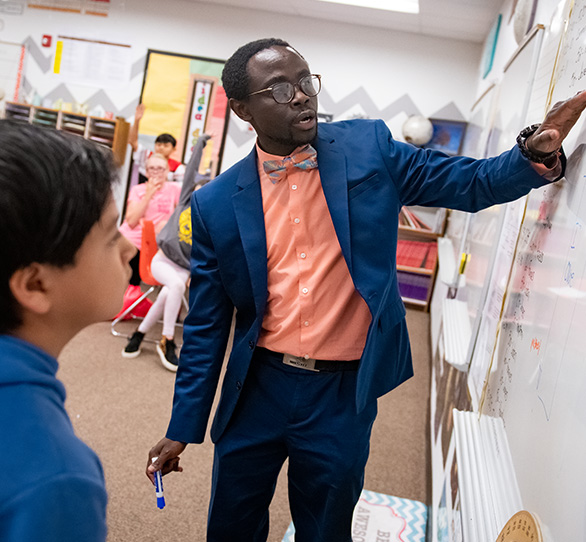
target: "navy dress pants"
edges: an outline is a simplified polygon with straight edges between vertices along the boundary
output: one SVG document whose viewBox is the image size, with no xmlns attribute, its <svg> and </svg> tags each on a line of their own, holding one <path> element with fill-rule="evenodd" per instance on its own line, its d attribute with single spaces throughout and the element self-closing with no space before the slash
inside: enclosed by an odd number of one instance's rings
<svg viewBox="0 0 586 542">
<path fill-rule="evenodd" d="M 255 354 L 234 414 L 226 430 L 215 446 L 207 540 L 211 542 L 266 542 L 269 528 L 269 505 L 273 496 L 279 472 L 288 457 L 288 486 L 290 509 L 296 531 L 295 542 L 351 542 L 352 514 L 362 489 L 372 426 L 377 413 L 376 399 L 360 413 L 356 414 L 355 397 L 357 371 L 314 372 L 286 365 L 277 359 Z"/>
</svg>

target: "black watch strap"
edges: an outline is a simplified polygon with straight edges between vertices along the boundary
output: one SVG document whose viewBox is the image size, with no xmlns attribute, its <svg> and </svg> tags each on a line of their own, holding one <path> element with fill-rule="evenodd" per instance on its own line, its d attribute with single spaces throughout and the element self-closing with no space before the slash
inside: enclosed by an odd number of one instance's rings
<svg viewBox="0 0 586 542">
<path fill-rule="evenodd" d="M 527 127 L 522 130 L 517 137 L 516 141 L 522 155 L 532 162 L 546 165 L 546 167 L 553 167 L 556 162 L 559 149 L 544 155 L 537 155 L 528 148 L 526 144 L 526 140 L 537 131 L 541 124 L 534 124 Z"/>
</svg>

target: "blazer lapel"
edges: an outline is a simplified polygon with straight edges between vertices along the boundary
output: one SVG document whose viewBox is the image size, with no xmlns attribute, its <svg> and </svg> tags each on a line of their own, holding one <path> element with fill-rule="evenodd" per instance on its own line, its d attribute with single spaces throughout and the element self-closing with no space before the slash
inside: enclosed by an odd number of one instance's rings
<svg viewBox="0 0 586 542">
<path fill-rule="evenodd" d="M 242 165 L 237 182 L 238 190 L 232 197 L 233 206 L 246 258 L 247 265 L 251 281 L 257 314 L 263 314 L 267 293 L 267 263 L 266 236 L 262 203 L 262 196 L 256 163 L 256 152 L 254 148 Z"/>
<path fill-rule="evenodd" d="M 352 275 L 352 266 L 347 184 L 346 163 L 345 155 L 333 147 L 334 140 L 319 137 L 315 143 L 318 157 L 318 166 L 323 189 L 326 200 L 342 252 L 350 272 Z"/>
</svg>

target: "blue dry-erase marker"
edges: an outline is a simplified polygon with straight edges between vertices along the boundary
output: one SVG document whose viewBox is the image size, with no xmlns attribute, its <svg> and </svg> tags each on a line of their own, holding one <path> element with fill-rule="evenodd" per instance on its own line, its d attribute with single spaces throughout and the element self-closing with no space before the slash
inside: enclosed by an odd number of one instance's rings
<svg viewBox="0 0 586 542">
<path fill-rule="evenodd" d="M 163 492 L 162 477 L 161 470 L 157 470 L 154 474 L 156 494 L 157 500 L 157 507 L 162 510 L 165 506 L 165 501 Z M 152 462 L 156 461 L 157 457 L 153 457 Z"/>
</svg>

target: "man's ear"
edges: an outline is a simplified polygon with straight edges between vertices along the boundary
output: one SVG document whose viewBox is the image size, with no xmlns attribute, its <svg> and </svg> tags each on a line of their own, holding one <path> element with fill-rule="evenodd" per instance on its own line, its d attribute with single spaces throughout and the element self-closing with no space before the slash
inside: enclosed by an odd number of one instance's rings
<svg viewBox="0 0 586 542">
<path fill-rule="evenodd" d="M 251 122 L 252 116 L 249 110 L 247 102 L 237 100 L 233 98 L 229 98 L 229 105 L 232 110 L 238 117 L 247 122 Z"/>
<path fill-rule="evenodd" d="M 9 280 L 9 286 L 12 294 L 22 309 L 38 314 L 45 314 L 50 310 L 51 306 L 50 296 L 48 294 L 48 285 L 50 282 L 50 273 L 47 266 L 37 263 L 33 263 L 23 268 L 19 269 L 13 273 Z"/>
</svg>

